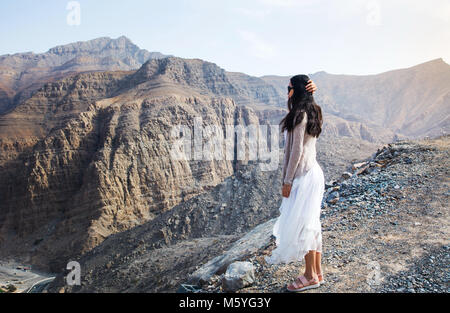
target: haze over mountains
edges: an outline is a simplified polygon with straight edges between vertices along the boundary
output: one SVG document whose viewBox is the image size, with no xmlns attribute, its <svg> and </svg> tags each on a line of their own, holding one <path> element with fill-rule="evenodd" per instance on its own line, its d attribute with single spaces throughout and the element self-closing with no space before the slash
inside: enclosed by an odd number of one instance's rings
<svg viewBox="0 0 450 313">
<path fill-rule="evenodd" d="M 317 93 L 316 99 L 325 111 L 348 121 L 360 122 L 373 129 L 381 129 L 388 128 L 394 132 L 412 138 L 421 137 L 427 135 L 431 137 L 440 135 L 449 132 L 450 112 L 450 66 L 441 59 L 436 59 L 410 68 L 395 70 L 375 75 L 364 76 L 344 75 L 335 75 L 324 72 L 315 73 L 310 76 L 322 90 Z M 286 89 L 285 84 L 290 77 L 264 76 L 263 79 L 275 86 L 280 93 Z"/>
<path fill-rule="evenodd" d="M 147 224 L 155 233 L 155 242 L 165 242 L 171 238 L 186 239 L 193 233 L 198 237 L 198 230 L 182 211 L 189 209 L 184 204 L 191 199 L 208 199 L 208 192 L 225 194 L 218 186 L 235 174 L 245 175 L 246 160 L 181 161 L 170 159 L 169 152 L 175 140 L 169 135 L 172 127 L 179 124 L 192 126 L 194 117 L 201 116 L 205 125 L 239 125 L 277 123 L 285 113 L 287 77 L 266 76 L 254 77 L 242 73 L 228 72 L 215 64 L 198 59 L 184 59 L 141 50 L 125 37 L 114 39 L 104 38 L 52 48 L 45 54 L 17 54 L 0 56 L 0 164 L 0 256 L 21 258 L 45 270 L 59 270 L 69 258 L 77 257 L 93 249 L 111 235 L 154 221 L 174 221 L 172 227 L 160 229 Z M 323 72 L 310 75 L 320 89 L 316 98 L 324 113 L 323 133 L 318 141 L 318 158 L 328 179 L 334 178 L 351 160 L 368 156 L 381 143 L 408 136 L 438 135 L 449 128 L 450 67 L 440 59 L 411 68 L 370 76 L 353 76 L 331 75 Z M 245 202 L 240 211 L 249 213 L 248 219 L 258 223 L 275 212 L 246 211 L 252 203 Z M 270 186 L 277 186 L 279 172 L 273 172 L 258 180 Z M 218 225 L 228 231 L 233 228 L 226 217 L 218 215 Z M 245 190 L 249 196 L 262 187 L 248 185 Z M 175 206 L 183 221 L 178 221 L 170 212 Z M 227 198 L 234 202 L 245 201 L 232 194 Z M 210 227 L 209 213 L 214 219 L 213 207 L 206 215 Z M 211 230 L 210 234 L 229 235 Z"/>
</svg>

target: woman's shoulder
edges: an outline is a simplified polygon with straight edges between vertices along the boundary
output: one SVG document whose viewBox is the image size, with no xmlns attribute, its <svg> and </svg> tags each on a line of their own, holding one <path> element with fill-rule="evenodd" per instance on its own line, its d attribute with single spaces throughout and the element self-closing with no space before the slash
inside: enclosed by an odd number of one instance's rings
<svg viewBox="0 0 450 313">
<path fill-rule="evenodd" d="M 306 111 L 302 110 L 298 112 L 297 113 L 296 118 L 294 118 L 293 128 L 290 131 L 286 130 L 285 131 L 286 134 L 290 134 L 295 132 L 302 128 L 305 128 L 307 123 L 307 116 Z M 299 123 L 295 123 L 295 121 L 299 121 L 297 120 L 301 119 L 301 122 Z"/>
<path fill-rule="evenodd" d="M 307 125 L 305 120 L 302 120 L 302 122 L 296 125 L 290 133 L 293 135 L 291 136 L 296 136 L 301 135 L 301 134 L 306 132 L 306 125 Z"/>
</svg>

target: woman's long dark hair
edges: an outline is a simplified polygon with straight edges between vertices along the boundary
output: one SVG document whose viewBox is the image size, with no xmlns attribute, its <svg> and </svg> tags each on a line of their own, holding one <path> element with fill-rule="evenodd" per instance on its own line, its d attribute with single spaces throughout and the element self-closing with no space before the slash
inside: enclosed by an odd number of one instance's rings
<svg viewBox="0 0 450 313">
<path fill-rule="evenodd" d="M 286 130 L 290 132 L 295 128 L 295 126 L 301 123 L 303 119 L 303 114 L 300 112 L 306 112 L 307 116 L 307 123 L 306 130 L 311 136 L 319 137 L 322 130 L 322 123 L 323 123 L 321 107 L 317 105 L 313 97 L 312 93 L 307 91 L 305 87 L 310 79 L 307 75 L 297 75 L 290 78 L 290 81 L 293 87 L 294 91 L 293 95 L 288 100 L 288 106 L 289 112 L 280 123 L 282 131 Z"/>
</svg>

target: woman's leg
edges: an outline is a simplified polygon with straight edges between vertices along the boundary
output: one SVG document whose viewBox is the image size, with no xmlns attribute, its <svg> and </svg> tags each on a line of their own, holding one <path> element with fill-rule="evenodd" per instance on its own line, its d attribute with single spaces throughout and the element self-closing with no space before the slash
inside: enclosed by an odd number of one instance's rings
<svg viewBox="0 0 450 313">
<path fill-rule="evenodd" d="M 313 278 L 317 278 L 316 265 L 316 251 L 312 251 L 311 249 L 305 256 L 305 271 L 304 275 L 308 280 L 312 280 Z"/>
<path fill-rule="evenodd" d="M 315 267 L 316 263 L 316 251 L 311 250 L 305 256 L 305 271 L 303 275 L 308 281 L 310 281 L 308 285 L 305 281 L 305 286 L 312 286 L 310 287 L 308 288 L 317 288 L 318 285 L 319 287 L 319 282 Z M 295 291 L 298 290 L 299 286 L 300 286 L 304 285 L 299 276 L 296 280 L 295 283 L 292 283 L 286 288 L 291 291 Z"/>
<path fill-rule="evenodd" d="M 322 273 L 321 264 L 321 252 L 316 252 L 315 259 L 315 266 L 316 274 L 318 274 Z"/>
</svg>

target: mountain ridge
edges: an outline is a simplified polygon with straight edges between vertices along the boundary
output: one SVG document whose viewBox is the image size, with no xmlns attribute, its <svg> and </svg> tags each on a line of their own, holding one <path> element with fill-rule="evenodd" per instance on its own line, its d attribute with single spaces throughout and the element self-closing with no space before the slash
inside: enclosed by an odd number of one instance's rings
<svg viewBox="0 0 450 313">
<path fill-rule="evenodd" d="M 77 72 L 119 70 L 135 70 L 151 58 L 163 58 L 167 56 L 157 52 L 151 52 L 141 49 L 124 36 L 114 39 L 107 37 L 102 37 L 86 41 L 81 41 L 51 48 L 46 52 L 36 54 L 32 52 L 0 56 L 0 100 L 0 115 L 6 112 L 29 97 L 46 82 L 52 82 Z"/>
<path fill-rule="evenodd" d="M 433 65 L 433 66 L 438 65 L 443 66 L 441 65 L 450 66 L 450 64 L 446 62 L 445 62 L 443 58 L 436 58 L 431 60 L 427 61 L 414 65 L 406 67 L 393 69 L 373 74 L 348 74 L 342 73 L 338 74 L 334 73 L 330 73 L 324 70 L 319 71 L 312 73 L 306 74 L 309 75 L 314 75 L 325 74 L 335 76 L 351 76 L 360 77 L 375 76 L 393 72 L 411 69 L 414 68 L 420 68 L 418 67 Z M 281 77 L 281 78 L 290 77 L 295 75 L 297 74 L 287 75 L 269 75 L 271 74 L 267 75 L 258 76 L 258 78 L 262 78 Z"/>
</svg>

